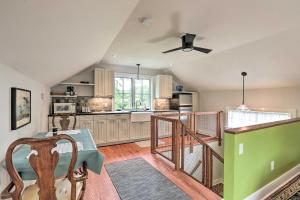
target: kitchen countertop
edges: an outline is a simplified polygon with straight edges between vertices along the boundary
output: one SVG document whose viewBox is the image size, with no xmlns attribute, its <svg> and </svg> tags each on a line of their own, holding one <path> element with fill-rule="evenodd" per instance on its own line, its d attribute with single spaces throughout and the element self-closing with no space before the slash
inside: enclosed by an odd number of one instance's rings
<svg viewBox="0 0 300 200">
<path fill-rule="evenodd" d="M 98 115 L 115 114 L 131 114 L 133 112 L 178 112 L 178 110 L 147 110 L 145 111 L 108 111 L 98 112 L 82 113 L 80 112 L 75 114 L 78 116 L 85 115 Z M 48 117 L 50 117 L 54 115 L 55 114 L 49 114 Z"/>
</svg>

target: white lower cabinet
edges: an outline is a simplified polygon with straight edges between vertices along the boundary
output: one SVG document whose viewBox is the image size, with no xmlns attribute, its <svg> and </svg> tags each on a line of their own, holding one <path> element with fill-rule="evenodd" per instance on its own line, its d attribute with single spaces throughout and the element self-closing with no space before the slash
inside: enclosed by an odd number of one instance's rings
<svg viewBox="0 0 300 200">
<path fill-rule="evenodd" d="M 106 132 L 107 128 L 106 117 L 104 116 L 95 116 L 94 119 L 94 128 L 93 135 L 95 143 L 100 145 L 103 144 L 107 143 L 107 136 Z"/>
<path fill-rule="evenodd" d="M 150 134 L 151 126 L 150 128 L 151 123 L 149 122 L 133 122 L 131 123 L 130 134 L 130 139 L 134 140 L 141 139 L 148 139 L 150 138 Z"/>
<path fill-rule="evenodd" d="M 130 115 L 124 114 L 120 114 L 122 115 L 108 115 L 107 118 L 107 142 L 109 143 L 116 142 L 120 142 L 129 140 L 130 138 L 129 123 Z"/>
<path fill-rule="evenodd" d="M 78 119 L 78 127 L 79 129 L 84 128 L 90 129 L 92 133 L 94 129 L 94 117 L 92 116 L 79 116 Z"/>
<path fill-rule="evenodd" d="M 113 142 L 117 142 L 119 139 L 118 122 L 118 120 L 114 119 L 108 119 L 107 122 L 107 142 L 109 143 Z"/>
<path fill-rule="evenodd" d="M 130 121 L 130 114 L 105 114 L 103 115 L 82 115 L 77 117 L 76 129 L 86 128 L 90 129 L 94 140 L 97 145 L 105 145 L 123 143 L 129 141 L 139 140 L 144 139 L 150 139 L 150 122 L 138 122 L 134 123 Z M 52 131 L 52 117 L 49 117 L 49 130 Z M 71 119 L 70 125 L 70 129 L 72 129 L 73 123 L 73 119 Z M 55 119 L 57 125 L 59 123 L 59 119 Z"/>
<path fill-rule="evenodd" d="M 119 121 L 118 119 L 118 124 L 119 140 L 121 141 L 125 141 L 130 140 L 130 125 L 129 127 L 130 122 L 129 119 L 120 119 Z"/>
<path fill-rule="evenodd" d="M 172 136 L 172 123 L 167 121 L 159 120 L 158 121 L 158 137 L 161 138 L 168 137 Z M 176 111 L 172 111 L 174 112 L 161 112 L 154 114 L 157 115 L 162 115 L 171 114 L 175 114 L 179 113 Z"/>
</svg>

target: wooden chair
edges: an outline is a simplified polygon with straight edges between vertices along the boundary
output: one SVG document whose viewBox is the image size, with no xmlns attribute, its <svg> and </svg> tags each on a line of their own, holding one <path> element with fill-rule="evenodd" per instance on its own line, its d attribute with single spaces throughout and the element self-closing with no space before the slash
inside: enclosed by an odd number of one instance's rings
<svg viewBox="0 0 300 200">
<path fill-rule="evenodd" d="M 55 119 L 56 117 L 60 117 L 62 119 L 59 121 L 62 131 L 68 130 L 69 128 L 70 120 L 70 116 L 73 116 L 74 118 L 74 123 L 72 129 L 73 130 L 75 130 L 77 119 L 75 114 L 62 114 L 58 115 L 54 115 L 52 119 L 52 125 L 53 127 L 57 127 L 55 123 Z"/>
<path fill-rule="evenodd" d="M 29 138 L 21 138 L 12 143 L 9 147 L 6 154 L 6 164 L 7 170 L 12 180 L 12 181 L 4 190 L 1 194 L 1 199 L 13 198 L 12 200 L 76 200 L 82 200 L 85 193 L 87 173 L 86 163 L 83 163 L 82 169 L 80 170 L 80 174 L 74 172 L 74 168 L 77 160 L 77 144 L 70 136 L 63 134 L 51 137 L 41 139 Z M 32 153 L 29 158 L 29 162 L 36 174 L 37 178 L 36 183 L 25 187 L 24 186 L 28 181 L 23 181 L 13 164 L 12 157 L 13 152 L 16 146 L 25 144 L 30 145 L 32 150 L 38 154 Z M 67 174 L 63 177 L 55 177 L 54 172 L 59 159 L 59 153 L 53 149 L 58 145 L 56 143 L 61 140 L 66 140 L 70 142 L 72 146 L 72 155 Z"/>
</svg>

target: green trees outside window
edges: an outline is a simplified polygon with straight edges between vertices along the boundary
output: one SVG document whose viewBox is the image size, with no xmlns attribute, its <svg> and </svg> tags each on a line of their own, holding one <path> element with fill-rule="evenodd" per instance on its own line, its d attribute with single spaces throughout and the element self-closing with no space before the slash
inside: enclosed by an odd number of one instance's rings
<svg viewBox="0 0 300 200">
<path fill-rule="evenodd" d="M 151 79 L 140 78 L 139 80 L 135 78 L 121 77 L 116 77 L 115 80 L 115 109 L 120 110 L 142 109 L 146 108 L 149 109 L 151 108 Z"/>
</svg>

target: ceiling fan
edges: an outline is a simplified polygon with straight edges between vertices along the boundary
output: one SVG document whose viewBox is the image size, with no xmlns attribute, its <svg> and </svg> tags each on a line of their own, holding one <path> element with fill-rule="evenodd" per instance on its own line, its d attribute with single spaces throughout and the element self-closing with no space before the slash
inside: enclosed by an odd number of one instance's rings
<svg viewBox="0 0 300 200">
<path fill-rule="evenodd" d="M 182 43 L 182 47 L 180 47 L 166 51 L 162 52 L 163 53 L 168 53 L 173 52 L 179 50 L 183 50 L 184 52 L 188 52 L 194 50 L 202 52 L 207 54 L 212 51 L 212 49 L 208 49 L 194 46 L 193 43 L 196 36 L 195 34 L 186 33 L 186 34 L 181 37 Z"/>
</svg>

